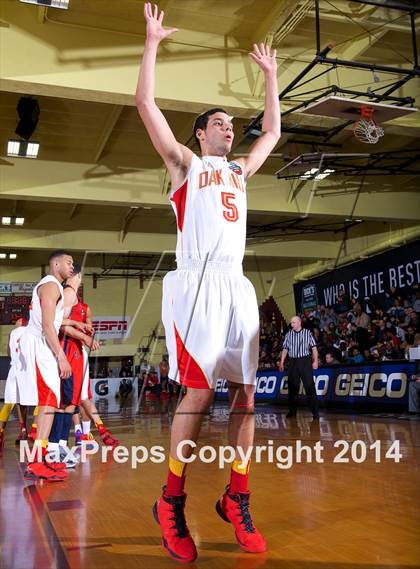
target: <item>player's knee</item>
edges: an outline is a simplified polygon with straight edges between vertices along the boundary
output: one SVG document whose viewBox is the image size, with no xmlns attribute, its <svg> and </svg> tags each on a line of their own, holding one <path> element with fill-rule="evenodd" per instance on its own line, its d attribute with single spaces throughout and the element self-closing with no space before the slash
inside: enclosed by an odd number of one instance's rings
<svg viewBox="0 0 420 569">
<path fill-rule="evenodd" d="M 201 411 L 207 411 L 212 403 L 214 395 L 214 390 L 210 389 L 202 389 L 188 388 L 186 394 L 184 398 L 193 405 L 196 410 Z"/>
<path fill-rule="evenodd" d="M 234 407 L 241 406 L 245 406 L 251 409 L 254 407 L 255 385 L 236 384 L 232 384 L 228 386 L 230 399 Z"/>
</svg>

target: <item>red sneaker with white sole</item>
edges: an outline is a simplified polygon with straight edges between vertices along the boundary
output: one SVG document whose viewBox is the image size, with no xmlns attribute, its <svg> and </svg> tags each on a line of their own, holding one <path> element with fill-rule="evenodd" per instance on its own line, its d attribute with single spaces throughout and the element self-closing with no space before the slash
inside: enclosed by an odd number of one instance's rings
<svg viewBox="0 0 420 569">
<path fill-rule="evenodd" d="M 254 525 L 249 510 L 249 502 L 250 492 L 230 494 L 228 486 L 225 493 L 222 497 L 216 504 L 216 511 L 224 521 L 233 524 L 235 531 L 236 540 L 241 548 L 246 552 L 255 553 L 263 552 L 267 550 L 265 539 L 259 531 Z"/>
<path fill-rule="evenodd" d="M 28 464 L 27 468 L 24 474 L 24 480 L 43 480 L 47 482 L 53 482 L 66 481 L 69 477 L 68 473 L 64 471 L 59 471 L 53 468 L 45 462 L 44 461 L 40 462 L 35 462 Z"/>
<path fill-rule="evenodd" d="M 153 507 L 153 514 L 156 521 L 161 526 L 162 536 L 162 544 L 165 550 L 170 557 L 175 560 L 182 563 L 189 563 L 194 561 L 197 557 L 197 552 L 195 544 L 190 534 L 186 523 L 184 511 L 185 508 L 186 494 L 174 496 L 170 495 L 165 495 L 165 486 L 162 496 L 157 500 Z"/>
</svg>

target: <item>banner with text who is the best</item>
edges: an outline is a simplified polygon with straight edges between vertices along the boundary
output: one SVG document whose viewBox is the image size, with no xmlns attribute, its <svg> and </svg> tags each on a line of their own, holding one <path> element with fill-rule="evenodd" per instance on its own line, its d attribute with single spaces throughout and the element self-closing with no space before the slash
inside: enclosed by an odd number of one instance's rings
<svg viewBox="0 0 420 569">
<path fill-rule="evenodd" d="M 338 404 L 348 404 L 356 408 L 358 404 L 370 403 L 375 406 L 391 406 L 402 410 L 408 406 L 408 389 L 409 381 L 415 373 L 415 362 L 396 362 L 354 366 L 326 367 L 314 371 L 314 376 L 318 400 L 323 403 Z M 287 402 L 288 394 L 288 383 L 287 372 L 266 371 L 257 372 L 256 401 L 282 401 Z M 225 399 L 227 395 L 227 383 L 222 379 L 217 382 L 216 391 L 218 399 Z M 303 387 L 301 383 L 299 397 L 303 400 L 305 396 Z"/>
<path fill-rule="evenodd" d="M 360 301 L 368 297 L 382 302 L 386 294 L 393 286 L 403 292 L 405 288 L 420 284 L 420 240 L 400 247 L 391 249 L 385 252 L 331 271 L 309 280 L 294 284 L 294 291 L 296 310 L 299 314 L 310 310 L 317 305 L 333 306 L 337 301 L 341 289 L 347 294 Z"/>
</svg>

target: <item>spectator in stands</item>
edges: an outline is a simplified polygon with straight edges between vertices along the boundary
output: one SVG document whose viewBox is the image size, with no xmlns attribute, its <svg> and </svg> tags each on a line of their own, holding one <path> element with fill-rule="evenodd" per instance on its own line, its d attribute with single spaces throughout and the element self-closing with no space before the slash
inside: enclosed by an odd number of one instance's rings
<svg viewBox="0 0 420 569">
<path fill-rule="evenodd" d="M 360 302 L 353 299 L 349 302 L 349 311 L 335 314 L 333 308 L 320 305 L 310 313 L 304 321 L 304 326 L 310 330 L 316 339 L 322 361 L 326 361 L 328 352 L 332 354 L 333 359 L 341 363 L 348 363 L 355 360 L 370 361 L 374 362 L 391 359 L 402 359 L 420 332 L 419 314 L 414 310 L 420 308 L 420 288 L 416 286 L 411 289 L 391 289 L 381 303 L 373 299 L 367 298 Z M 261 317 L 261 339 L 260 346 L 261 354 L 260 367 L 266 369 L 277 367 L 285 331 L 278 329 L 275 322 L 270 322 L 266 316 Z M 342 305 L 346 299 L 341 295 L 338 302 Z M 370 310 L 370 315 L 365 311 Z"/>
<path fill-rule="evenodd" d="M 357 328 L 361 328 L 368 329 L 370 324 L 370 317 L 364 312 L 360 303 L 357 303 L 354 308 L 355 313 L 356 315 L 356 319 L 355 323 L 357 327 Z"/>
<path fill-rule="evenodd" d="M 326 352 L 324 360 L 325 361 L 325 365 L 329 366 L 330 365 L 336 365 L 341 363 L 334 357 L 334 356 L 332 352 Z"/>
<path fill-rule="evenodd" d="M 383 351 L 382 360 L 386 361 L 387 360 L 395 360 L 402 359 L 402 355 L 399 349 L 393 345 L 392 341 L 388 339 L 385 343 Z"/>
<path fill-rule="evenodd" d="M 406 330 L 405 337 L 405 342 L 407 345 L 407 346 L 411 347 L 414 345 L 414 341 L 415 337 L 414 329 L 412 326 L 408 326 Z"/>
<path fill-rule="evenodd" d="M 414 415 L 415 414 L 420 414 L 420 375 L 417 375 L 413 381 L 409 381 L 409 413 Z"/>
<path fill-rule="evenodd" d="M 275 362 L 271 359 L 269 354 L 265 350 L 261 350 L 259 361 L 259 365 L 260 369 L 268 369 L 273 368 Z"/>
<path fill-rule="evenodd" d="M 388 309 L 387 313 L 391 316 L 393 316 L 398 319 L 403 318 L 405 315 L 404 307 L 402 305 L 402 299 L 400 296 L 396 298 L 395 299 L 392 307 Z"/>
<path fill-rule="evenodd" d="M 357 347 L 354 347 L 351 352 L 351 356 L 348 359 L 349 363 L 362 363 L 364 360 L 363 355 L 362 355 Z"/>
<path fill-rule="evenodd" d="M 336 314 L 340 314 L 345 313 L 349 311 L 351 306 L 349 297 L 346 294 L 344 290 L 341 290 L 339 294 L 337 302 L 334 307 L 334 310 Z"/>
<path fill-rule="evenodd" d="M 170 391 L 169 386 L 169 376 L 168 378 L 169 370 L 169 364 L 167 358 L 163 357 L 162 360 L 159 364 L 159 377 L 162 390 L 164 392 Z"/>
<path fill-rule="evenodd" d="M 420 313 L 420 290 L 416 290 L 413 304 L 413 308 L 414 312 L 419 313 Z"/>
<path fill-rule="evenodd" d="M 420 325 L 419 314 L 415 312 L 412 315 L 410 324 L 416 332 L 420 332 Z"/>
</svg>

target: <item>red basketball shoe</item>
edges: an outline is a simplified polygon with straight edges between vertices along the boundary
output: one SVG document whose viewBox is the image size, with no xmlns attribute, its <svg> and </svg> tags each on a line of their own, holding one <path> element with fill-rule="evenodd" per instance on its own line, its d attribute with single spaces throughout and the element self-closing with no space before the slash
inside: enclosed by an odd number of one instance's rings
<svg viewBox="0 0 420 569">
<path fill-rule="evenodd" d="M 109 431 L 104 428 L 99 430 L 99 435 L 101 439 L 105 446 L 109 446 L 113 449 L 117 447 L 120 443 L 118 439 L 114 438 L 110 433 Z"/>
<path fill-rule="evenodd" d="M 228 485 L 225 493 L 222 497 L 216 504 L 216 510 L 223 520 L 234 525 L 236 540 L 240 546 L 244 551 L 252 553 L 257 553 L 266 551 L 266 543 L 264 537 L 254 525 L 249 510 L 249 502 L 250 492 L 230 494 Z"/>
<path fill-rule="evenodd" d="M 27 468 L 24 474 L 24 480 L 44 480 L 48 482 L 66 481 L 69 477 L 68 473 L 64 471 L 58 471 L 53 468 L 43 461 L 44 462 L 35 462 L 28 464 Z"/>
<path fill-rule="evenodd" d="M 15 441 L 15 445 L 19 446 L 21 441 L 23 440 L 27 440 L 28 438 L 26 428 L 21 428 L 21 433 Z"/>
<path fill-rule="evenodd" d="M 189 532 L 186 522 L 184 513 L 186 497 L 185 493 L 178 496 L 165 495 L 165 486 L 162 495 L 156 502 L 153 507 L 153 514 L 156 521 L 161 526 L 162 536 L 162 545 L 170 557 L 178 562 L 187 563 L 193 562 L 197 557 L 197 552 L 195 544 Z"/>
</svg>

